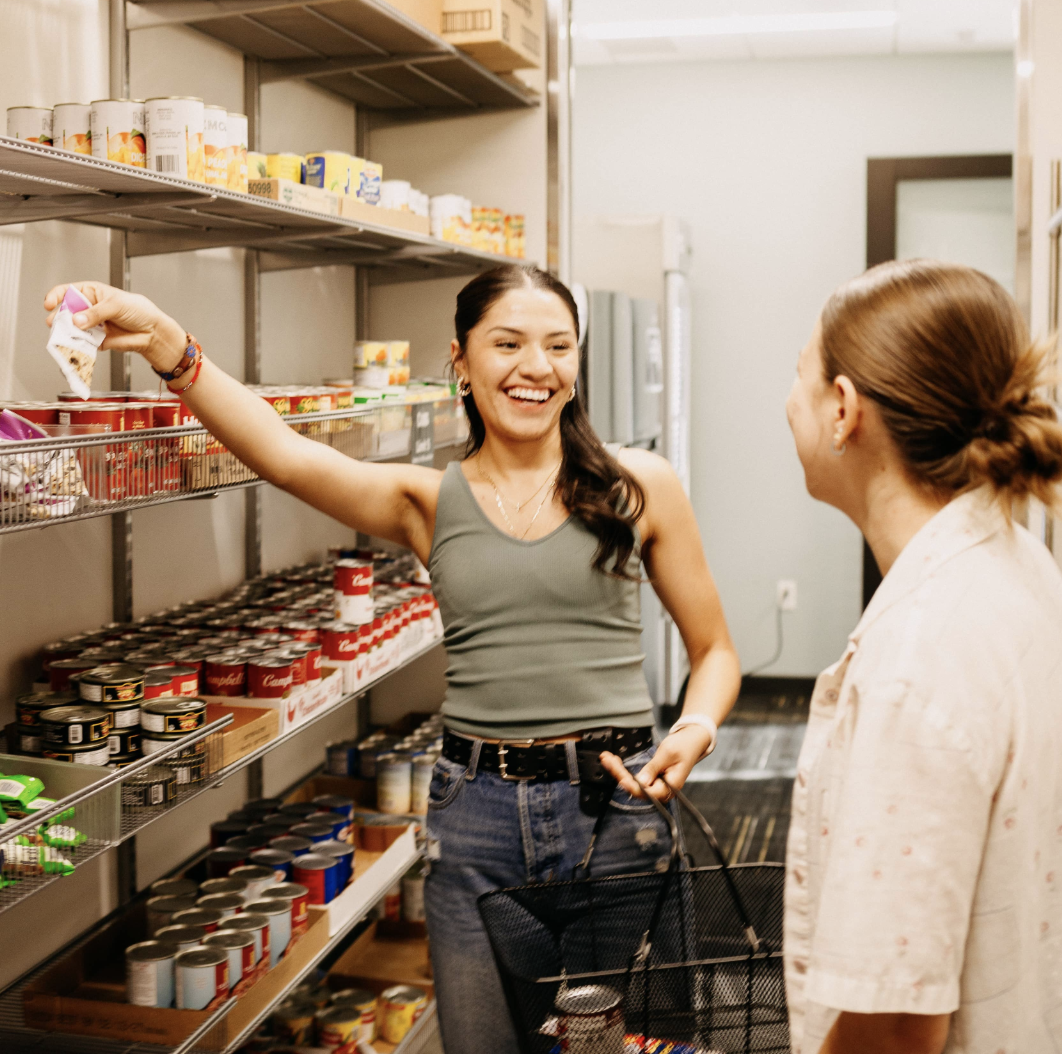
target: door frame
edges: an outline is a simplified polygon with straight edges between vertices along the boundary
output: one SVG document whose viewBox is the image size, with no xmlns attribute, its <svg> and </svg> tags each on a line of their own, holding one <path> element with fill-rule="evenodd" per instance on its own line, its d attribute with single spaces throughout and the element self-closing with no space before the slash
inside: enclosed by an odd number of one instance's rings
<svg viewBox="0 0 1062 1054">
<path fill-rule="evenodd" d="M 992 154 L 890 158 L 867 158 L 866 268 L 896 259 L 897 186 L 900 181 L 994 178 L 1013 178 L 1013 154 Z M 863 554 L 863 606 L 866 607 L 881 581 L 881 575 L 870 549 L 864 539 Z"/>
</svg>

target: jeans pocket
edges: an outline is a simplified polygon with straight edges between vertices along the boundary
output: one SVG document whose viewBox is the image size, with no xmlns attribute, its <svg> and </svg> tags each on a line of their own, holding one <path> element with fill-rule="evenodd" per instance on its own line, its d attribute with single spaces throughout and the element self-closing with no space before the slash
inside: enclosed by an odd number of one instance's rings
<svg viewBox="0 0 1062 1054">
<path fill-rule="evenodd" d="M 464 777 L 467 770 L 462 766 L 443 758 L 439 758 L 434 768 L 428 794 L 428 810 L 441 810 L 450 805 L 455 799 L 466 781 Z"/>
<path fill-rule="evenodd" d="M 634 797 L 618 786 L 610 802 L 611 807 L 625 813 L 644 814 L 656 812 L 653 803 L 644 798 Z M 635 776 L 653 756 L 656 749 L 656 745 L 652 745 L 624 760 L 624 767 Z"/>
</svg>

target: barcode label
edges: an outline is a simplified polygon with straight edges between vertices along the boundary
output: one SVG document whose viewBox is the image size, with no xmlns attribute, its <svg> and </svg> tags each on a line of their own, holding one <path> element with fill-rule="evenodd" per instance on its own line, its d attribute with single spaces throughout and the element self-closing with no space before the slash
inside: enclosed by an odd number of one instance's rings
<svg viewBox="0 0 1062 1054">
<path fill-rule="evenodd" d="M 167 172 L 171 173 L 179 171 L 179 155 L 175 154 L 156 154 L 155 159 L 155 168 L 157 172 Z"/>
<path fill-rule="evenodd" d="M 492 27 L 492 12 L 489 8 L 479 10 L 472 10 L 448 12 L 443 12 L 442 34 L 484 31 L 489 31 Z"/>
</svg>

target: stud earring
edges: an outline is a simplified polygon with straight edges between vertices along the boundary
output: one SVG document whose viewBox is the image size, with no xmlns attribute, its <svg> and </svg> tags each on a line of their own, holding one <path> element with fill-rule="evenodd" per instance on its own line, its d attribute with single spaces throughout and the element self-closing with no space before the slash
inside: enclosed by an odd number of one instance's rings
<svg viewBox="0 0 1062 1054">
<path fill-rule="evenodd" d="M 470 395 L 472 390 L 471 386 L 467 380 L 462 378 L 459 382 L 457 388 L 457 394 L 462 397 L 466 397 Z"/>
<path fill-rule="evenodd" d="M 835 456 L 843 456 L 846 452 L 847 446 L 846 442 L 841 443 L 839 448 L 837 444 L 841 440 L 842 436 L 841 432 L 835 433 L 835 435 L 831 450 Z"/>
<path fill-rule="evenodd" d="M 566 402 L 570 403 L 574 401 L 576 397 L 576 389 L 574 385 L 573 386 L 566 401 Z"/>
</svg>

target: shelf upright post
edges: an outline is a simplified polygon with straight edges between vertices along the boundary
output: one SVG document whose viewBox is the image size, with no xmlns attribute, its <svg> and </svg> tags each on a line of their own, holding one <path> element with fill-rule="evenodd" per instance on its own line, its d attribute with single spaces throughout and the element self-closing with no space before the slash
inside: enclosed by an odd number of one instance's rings
<svg viewBox="0 0 1062 1054">
<path fill-rule="evenodd" d="M 547 92 L 547 264 L 549 271 L 565 283 L 571 283 L 571 102 L 572 80 L 571 47 L 571 0 L 547 0 Z"/>
<path fill-rule="evenodd" d="M 354 269 L 355 318 L 355 340 L 361 341 L 370 339 L 369 318 L 370 302 L 369 268 L 357 265 Z M 369 111 L 359 108 L 355 108 L 355 155 L 364 159 L 370 156 L 371 115 Z"/>
</svg>

